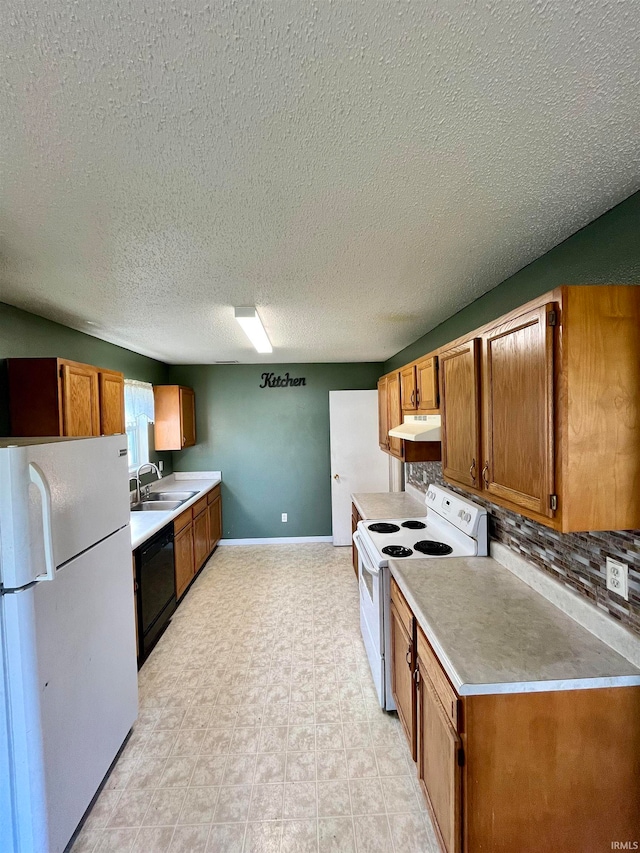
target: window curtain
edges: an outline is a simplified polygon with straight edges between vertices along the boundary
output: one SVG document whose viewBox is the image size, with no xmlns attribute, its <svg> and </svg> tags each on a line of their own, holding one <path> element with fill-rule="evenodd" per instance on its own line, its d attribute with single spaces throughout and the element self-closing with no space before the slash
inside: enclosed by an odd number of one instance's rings
<svg viewBox="0 0 640 853">
<path fill-rule="evenodd" d="M 153 386 L 149 383 L 125 379 L 125 411 L 126 429 L 128 441 L 129 468 L 134 468 L 149 461 L 149 426 L 154 420 L 154 405 Z"/>
</svg>

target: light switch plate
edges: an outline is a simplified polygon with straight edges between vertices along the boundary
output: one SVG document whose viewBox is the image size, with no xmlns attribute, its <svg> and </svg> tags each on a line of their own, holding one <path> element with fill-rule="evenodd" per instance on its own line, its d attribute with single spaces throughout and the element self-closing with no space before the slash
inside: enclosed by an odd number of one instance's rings
<svg viewBox="0 0 640 853">
<path fill-rule="evenodd" d="M 282 513 L 281 517 L 281 521 L 283 522 L 287 522 L 288 520 L 288 514 L 286 513 Z"/>
<path fill-rule="evenodd" d="M 607 588 L 621 596 L 628 601 L 628 564 L 606 557 L 606 584 Z"/>
</svg>

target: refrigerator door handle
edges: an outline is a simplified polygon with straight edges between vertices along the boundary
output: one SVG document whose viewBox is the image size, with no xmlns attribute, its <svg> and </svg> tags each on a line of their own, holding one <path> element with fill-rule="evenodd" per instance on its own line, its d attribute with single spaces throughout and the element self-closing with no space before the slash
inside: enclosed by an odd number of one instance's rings
<svg viewBox="0 0 640 853">
<path fill-rule="evenodd" d="M 36 581 L 51 580 L 55 580 L 55 563 L 53 547 L 52 526 L 52 515 L 51 494 L 49 485 L 44 474 L 39 466 L 35 463 L 31 462 L 29 465 L 29 474 L 31 482 L 35 484 L 39 491 L 41 496 L 41 504 L 43 531 L 43 539 L 46 573 L 35 578 Z"/>
</svg>

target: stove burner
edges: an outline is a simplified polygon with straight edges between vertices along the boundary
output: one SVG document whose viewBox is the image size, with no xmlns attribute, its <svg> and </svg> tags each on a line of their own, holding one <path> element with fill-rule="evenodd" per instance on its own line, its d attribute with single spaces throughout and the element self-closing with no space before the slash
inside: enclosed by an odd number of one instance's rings
<svg viewBox="0 0 640 853">
<path fill-rule="evenodd" d="M 403 546 L 397 545 L 390 545 L 382 548 L 382 553 L 388 556 L 396 558 L 401 557 L 409 557 L 413 553 L 411 549 Z"/>
<path fill-rule="evenodd" d="M 414 544 L 414 548 L 418 551 L 424 554 L 434 556 L 445 556 L 453 552 L 452 547 L 444 543 L 431 540 L 422 540 Z"/>
<path fill-rule="evenodd" d="M 368 529 L 373 532 L 385 534 L 396 533 L 400 530 L 399 526 L 389 523 L 379 522 L 368 525 Z"/>
<path fill-rule="evenodd" d="M 420 521 L 416 520 L 408 520 L 404 522 L 400 525 L 404 528 L 417 530 L 418 529 L 422 529 L 426 528 L 426 524 Z"/>
</svg>

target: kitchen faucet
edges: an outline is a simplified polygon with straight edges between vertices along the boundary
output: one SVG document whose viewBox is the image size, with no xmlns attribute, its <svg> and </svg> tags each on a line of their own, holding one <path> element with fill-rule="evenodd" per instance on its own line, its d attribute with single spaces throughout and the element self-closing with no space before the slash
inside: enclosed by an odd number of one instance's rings
<svg viewBox="0 0 640 853">
<path fill-rule="evenodd" d="M 143 469 L 148 468 L 156 472 L 158 480 L 162 478 L 162 474 L 157 466 L 153 463 L 148 462 L 142 464 L 137 468 L 135 476 L 136 486 L 136 503 L 139 503 L 141 499 L 141 495 L 140 474 Z M 150 485 L 146 485 L 147 493 Z"/>
</svg>

